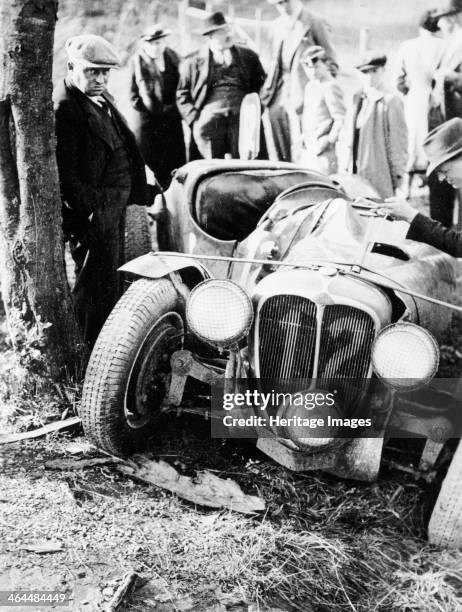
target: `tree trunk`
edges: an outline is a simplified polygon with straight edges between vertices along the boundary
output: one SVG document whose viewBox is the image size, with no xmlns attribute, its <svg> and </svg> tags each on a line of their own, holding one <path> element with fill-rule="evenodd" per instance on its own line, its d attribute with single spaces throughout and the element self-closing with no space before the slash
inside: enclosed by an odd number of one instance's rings
<svg viewBox="0 0 462 612">
<path fill-rule="evenodd" d="M 81 345 L 64 267 L 64 245 L 61 226 L 61 206 L 57 166 L 55 154 L 54 120 L 52 102 L 52 64 L 54 31 L 57 7 L 57 0 L 2 0 L 0 4 L 0 26 L 2 34 L 0 38 L 0 268 L 2 295 L 7 316 L 8 327 L 13 343 L 29 373 L 57 381 L 64 373 L 75 372 Z"/>
</svg>

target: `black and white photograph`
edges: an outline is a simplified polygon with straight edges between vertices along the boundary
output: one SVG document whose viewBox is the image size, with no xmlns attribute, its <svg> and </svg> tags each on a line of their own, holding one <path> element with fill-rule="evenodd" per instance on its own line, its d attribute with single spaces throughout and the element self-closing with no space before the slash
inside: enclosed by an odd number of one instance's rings
<svg viewBox="0 0 462 612">
<path fill-rule="evenodd" d="M 0 612 L 149 612 L 462 612 L 462 269 L 457 259 L 462 258 L 462 0 L 0 0 L 0 535 Z"/>
</svg>

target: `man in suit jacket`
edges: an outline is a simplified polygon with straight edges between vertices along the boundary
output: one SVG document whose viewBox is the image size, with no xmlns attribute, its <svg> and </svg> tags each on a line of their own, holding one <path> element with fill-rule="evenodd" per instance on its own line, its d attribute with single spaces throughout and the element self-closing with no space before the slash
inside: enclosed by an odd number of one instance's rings
<svg viewBox="0 0 462 612">
<path fill-rule="evenodd" d="M 433 172 L 442 181 L 444 180 L 457 189 L 462 189 L 462 119 L 454 118 L 431 131 L 424 142 L 424 151 L 429 160 L 427 175 Z M 381 208 L 387 213 L 398 219 L 408 221 L 410 225 L 406 238 L 426 243 L 439 249 L 455 257 L 462 257 L 462 233 L 446 227 L 437 221 L 419 213 L 405 200 L 398 198 L 389 198 Z"/>
<path fill-rule="evenodd" d="M 144 159 L 164 190 L 169 186 L 172 171 L 186 163 L 185 146 L 181 117 L 176 104 L 176 91 L 179 79 L 179 58 L 176 52 L 164 44 L 171 31 L 163 28 L 159 23 L 148 29 L 141 37 L 144 42 L 142 46 L 133 56 L 130 63 L 130 98 L 133 109 L 133 116 L 131 124 L 139 148 Z"/>
<path fill-rule="evenodd" d="M 305 50 L 314 45 L 319 45 L 325 50 L 327 63 L 335 76 L 338 67 L 334 51 L 323 19 L 305 8 L 299 0 L 267 0 L 280 11 L 280 16 L 272 24 L 271 32 L 273 60 L 261 95 L 262 101 L 268 108 L 272 137 L 268 141 L 272 140 L 278 159 L 285 161 L 292 161 L 294 157 L 293 153 L 301 136 L 300 126 L 304 100 L 304 92 L 308 79 L 301 63 L 301 58 Z"/>
<path fill-rule="evenodd" d="M 68 55 L 68 74 L 55 93 L 55 107 L 58 167 L 63 205 L 63 223 L 65 236 L 70 242 L 71 252 L 76 264 L 76 280 L 74 291 L 76 314 L 85 340 L 89 345 L 93 344 L 104 322 L 120 295 L 117 267 L 123 262 L 124 227 L 125 211 L 128 204 L 146 204 L 146 180 L 144 166 L 133 136 L 106 90 L 109 70 L 118 66 L 119 58 L 112 45 L 99 36 L 84 35 L 70 38 L 65 45 Z"/>
<path fill-rule="evenodd" d="M 238 158 L 239 116 L 241 102 L 246 94 L 259 91 L 266 77 L 258 55 L 248 48 L 233 45 L 229 24 L 221 12 L 215 12 L 208 18 L 203 35 L 208 37 L 208 44 L 185 60 L 180 71 L 180 80 L 177 91 L 177 104 L 184 121 L 190 126 L 199 151 L 204 158 L 223 158 L 228 153 L 234 158 Z"/>
</svg>

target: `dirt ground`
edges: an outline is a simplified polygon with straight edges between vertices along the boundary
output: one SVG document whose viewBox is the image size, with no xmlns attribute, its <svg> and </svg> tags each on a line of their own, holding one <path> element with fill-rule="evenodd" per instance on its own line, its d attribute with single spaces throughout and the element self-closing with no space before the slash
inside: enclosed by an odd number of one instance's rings
<svg viewBox="0 0 462 612">
<path fill-rule="evenodd" d="M 0 470 L 0 590 L 16 589 L 56 590 L 70 595 L 70 610 L 81 611 L 102 611 L 124 575 L 133 570 L 139 575 L 134 591 L 119 610 L 168 612 L 180 610 L 213 611 L 342 611 L 403 610 L 455 612 L 462 609 L 462 553 L 434 549 L 424 542 L 426 521 L 431 504 L 432 489 L 384 466 L 379 482 L 371 484 L 344 481 L 321 474 L 292 474 L 259 454 L 251 445 L 236 441 L 210 440 L 209 425 L 193 419 L 180 421 L 170 416 L 159 439 L 152 445 L 153 456 L 164 459 L 186 475 L 205 468 L 222 477 L 235 479 L 246 493 L 258 494 L 267 501 L 267 512 L 253 519 L 236 513 L 199 508 L 159 488 L 134 481 L 110 465 L 81 469 L 58 470 L 46 468 L 49 460 L 90 458 L 98 455 L 78 432 L 51 435 L 46 439 L 3 445 Z M 53 552 L 33 552 L 27 547 L 50 548 Z"/>
</svg>

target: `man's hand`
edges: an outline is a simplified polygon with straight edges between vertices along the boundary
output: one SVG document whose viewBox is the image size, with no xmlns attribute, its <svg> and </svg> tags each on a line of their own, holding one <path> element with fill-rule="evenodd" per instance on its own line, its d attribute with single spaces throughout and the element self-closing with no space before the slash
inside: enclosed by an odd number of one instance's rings
<svg viewBox="0 0 462 612">
<path fill-rule="evenodd" d="M 384 203 L 380 206 L 380 210 L 390 215 L 394 218 L 398 220 L 402 220 L 406 221 L 410 223 L 419 212 L 411 206 L 406 200 L 400 197 L 387 198 Z"/>
<path fill-rule="evenodd" d="M 329 148 L 330 144 L 329 140 L 327 136 L 322 136 L 318 141 L 316 147 L 316 154 L 317 156 L 321 155 Z"/>
</svg>

